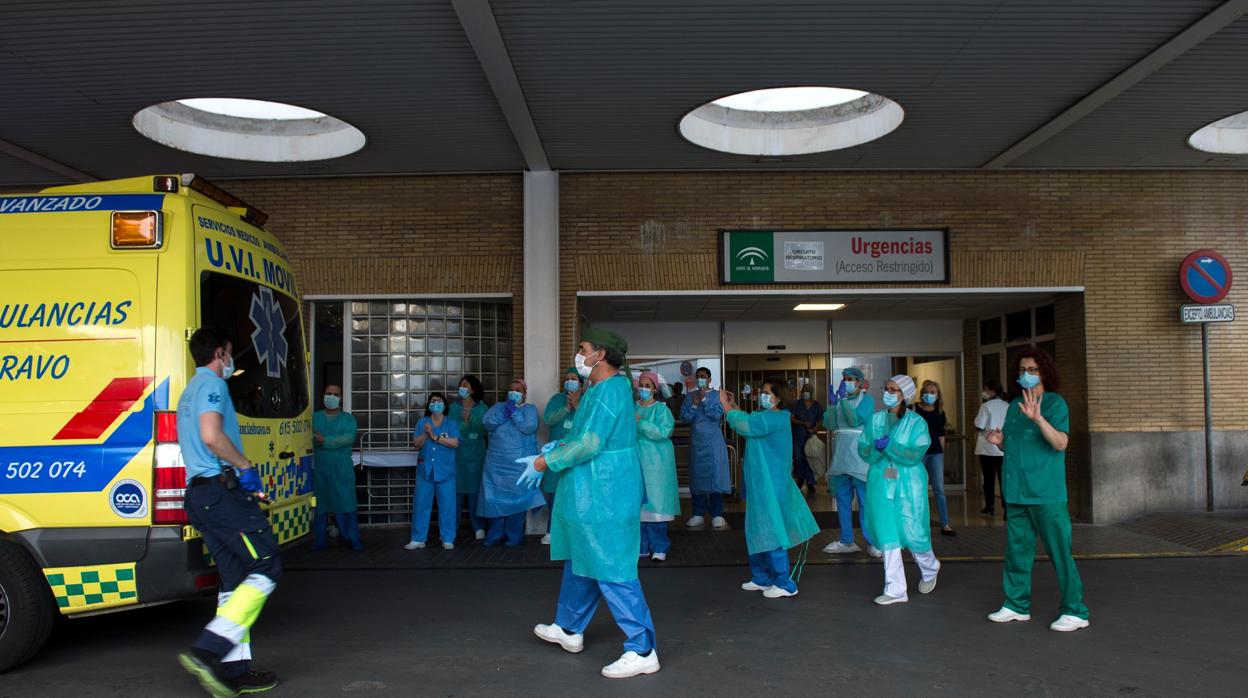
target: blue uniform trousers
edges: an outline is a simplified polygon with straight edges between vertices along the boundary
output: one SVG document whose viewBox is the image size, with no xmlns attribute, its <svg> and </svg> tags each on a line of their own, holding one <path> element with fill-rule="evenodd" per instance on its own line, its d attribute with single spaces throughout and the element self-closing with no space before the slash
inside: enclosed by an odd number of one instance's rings
<svg viewBox="0 0 1248 698">
<path fill-rule="evenodd" d="M 458 505 L 461 509 L 466 503 L 470 523 L 473 532 L 486 530 L 488 520 L 476 514 L 478 501 L 480 494 L 479 489 L 477 492 L 469 493 L 457 493 L 457 499 Z"/>
<path fill-rule="evenodd" d="M 767 587 L 776 586 L 791 592 L 797 590 L 797 585 L 790 578 L 788 552 L 781 547 L 769 552 L 749 554 L 749 564 L 752 575 L 751 580 L 757 585 Z"/>
<path fill-rule="evenodd" d="M 847 545 L 854 543 L 853 532 L 853 500 L 856 494 L 858 502 L 860 524 L 862 528 L 863 535 L 869 545 L 874 545 L 867 518 L 865 514 L 867 487 L 865 482 L 849 475 L 837 475 L 831 477 L 831 482 L 837 503 L 837 508 L 840 530 L 840 542 Z"/>
<path fill-rule="evenodd" d="M 354 550 L 362 550 L 362 545 L 359 530 L 357 513 L 334 513 L 333 517 L 343 539 L 347 541 Z M 330 513 L 321 511 L 318 507 L 313 520 L 314 541 L 313 550 L 326 549 L 328 541 L 328 522 Z"/>
<path fill-rule="evenodd" d="M 458 512 L 455 506 L 456 496 L 456 483 L 453 477 L 440 482 L 434 482 L 417 477 L 413 500 L 413 512 L 411 542 L 426 542 L 435 496 L 437 500 L 439 535 L 444 543 L 453 543 L 456 536 Z"/>
<path fill-rule="evenodd" d="M 508 547 L 515 547 L 521 545 L 524 541 L 526 518 L 527 512 L 522 512 L 508 516 L 489 518 L 489 526 L 484 542 L 487 547 L 502 541 Z"/>
<path fill-rule="evenodd" d="M 668 533 L 668 522 L 641 522 L 641 540 L 640 555 L 647 555 L 658 553 L 667 553 L 672 545 Z"/>
<path fill-rule="evenodd" d="M 644 654 L 655 648 L 656 642 L 653 621 L 639 581 L 635 579 L 628 582 L 604 582 L 591 578 L 578 576 L 573 573 L 571 562 L 567 560 L 565 564 L 555 620 L 556 624 L 572 633 L 582 634 L 593 618 L 600 599 L 605 599 L 608 607 L 617 624 L 626 635 L 625 650 Z"/>
</svg>

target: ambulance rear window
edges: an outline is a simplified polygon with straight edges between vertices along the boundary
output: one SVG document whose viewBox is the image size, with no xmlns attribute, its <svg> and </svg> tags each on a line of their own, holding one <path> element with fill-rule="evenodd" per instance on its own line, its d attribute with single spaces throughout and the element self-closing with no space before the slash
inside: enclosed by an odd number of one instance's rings
<svg viewBox="0 0 1248 698">
<path fill-rule="evenodd" d="M 304 342 L 301 330 L 299 303 L 286 295 L 254 282 L 220 273 L 204 272 L 201 278 L 201 324 L 223 327 L 232 334 L 236 373 L 228 382 L 236 412 L 255 418 L 291 418 L 299 416 L 308 405 Z"/>
</svg>

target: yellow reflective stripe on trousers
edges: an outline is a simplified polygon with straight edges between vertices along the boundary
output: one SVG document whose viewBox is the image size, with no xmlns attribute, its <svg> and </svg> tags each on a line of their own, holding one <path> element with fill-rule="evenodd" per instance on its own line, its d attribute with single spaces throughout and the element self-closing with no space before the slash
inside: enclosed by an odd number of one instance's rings
<svg viewBox="0 0 1248 698">
<path fill-rule="evenodd" d="M 253 545 L 248 537 L 245 533 L 241 532 L 240 531 L 240 535 L 249 553 L 253 559 L 259 559 L 258 555 Z"/>
</svg>

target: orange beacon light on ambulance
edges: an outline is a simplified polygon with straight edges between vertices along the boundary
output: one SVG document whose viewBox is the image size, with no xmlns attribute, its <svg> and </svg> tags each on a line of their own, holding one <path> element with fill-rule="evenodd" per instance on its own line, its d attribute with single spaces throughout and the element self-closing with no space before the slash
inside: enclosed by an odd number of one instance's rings
<svg viewBox="0 0 1248 698">
<path fill-rule="evenodd" d="M 311 408 L 298 292 L 287 255 L 275 237 L 263 229 L 264 214 L 194 175 L 163 175 L 50 188 L 33 195 L 0 195 L 0 455 L 0 672 L 27 660 L 45 643 L 57 614 L 73 617 L 173 601 L 216 588 L 216 573 L 184 511 L 185 473 L 177 440 L 176 400 L 195 370 L 186 345 L 192 330 L 203 325 L 221 326 L 232 334 L 237 372 L 228 384 L 240 421 L 244 447 L 274 498 L 267 514 L 282 544 L 308 533 L 311 513 Z"/>
</svg>

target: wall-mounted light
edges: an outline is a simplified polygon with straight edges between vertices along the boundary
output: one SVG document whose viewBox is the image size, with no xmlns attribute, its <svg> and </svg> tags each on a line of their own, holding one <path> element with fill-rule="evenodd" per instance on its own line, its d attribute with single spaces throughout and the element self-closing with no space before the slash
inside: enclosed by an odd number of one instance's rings
<svg viewBox="0 0 1248 698">
<path fill-rule="evenodd" d="M 801 303 L 794 307 L 794 311 L 836 311 L 845 307 L 845 303 Z"/>
</svg>

